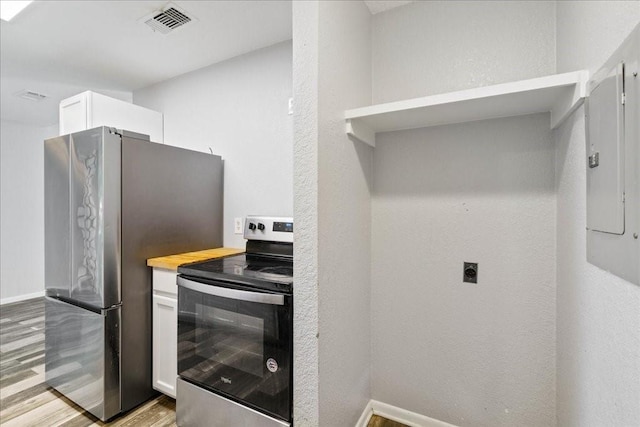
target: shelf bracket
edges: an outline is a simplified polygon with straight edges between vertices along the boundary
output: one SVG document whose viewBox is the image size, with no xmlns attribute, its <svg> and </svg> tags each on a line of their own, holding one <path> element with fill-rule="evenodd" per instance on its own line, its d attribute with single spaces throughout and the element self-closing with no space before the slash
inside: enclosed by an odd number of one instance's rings
<svg viewBox="0 0 640 427">
<path fill-rule="evenodd" d="M 375 147 L 375 132 L 366 125 L 359 121 L 350 119 L 346 119 L 346 133 L 352 141 L 359 141 L 367 144 L 371 146 L 371 147 Z"/>
<path fill-rule="evenodd" d="M 582 105 L 586 96 L 586 89 L 589 78 L 589 72 L 585 70 L 577 72 L 579 73 L 579 81 L 569 90 L 572 91 L 565 96 L 559 97 L 555 104 L 552 107 L 550 114 L 551 121 L 550 126 L 552 130 L 560 126 L 576 109 Z"/>
</svg>

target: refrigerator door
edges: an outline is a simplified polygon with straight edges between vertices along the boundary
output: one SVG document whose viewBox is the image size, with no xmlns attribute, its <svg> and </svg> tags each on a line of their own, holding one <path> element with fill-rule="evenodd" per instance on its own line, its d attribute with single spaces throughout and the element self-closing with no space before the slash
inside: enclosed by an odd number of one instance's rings
<svg viewBox="0 0 640 427">
<path fill-rule="evenodd" d="M 145 259 L 161 256 L 218 247 L 222 246 L 223 190 L 223 160 L 218 156 L 141 140 L 122 132 L 122 258 L 121 270 L 122 290 L 122 319 L 125 326 L 122 331 L 122 372 L 123 408 L 132 408 L 153 395 L 152 382 L 152 306 L 151 272 Z"/>
<path fill-rule="evenodd" d="M 46 140 L 44 144 L 44 200 L 45 236 L 44 240 L 45 248 L 45 287 L 48 294 L 52 295 L 69 297 L 71 279 L 70 268 L 71 240 L 69 167 L 70 163 L 69 136 L 65 136 Z"/>
<path fill-rule="evenodd" d="M 95 416 L 104 421 L 112 417 L 120 412 L 120 330 L 120 307 L 109 309 L 98 313 L 47 297 L 45 303 L 45 377 L 47 384 L 54 388 Z"/>
<path fill-rule="evenodd" d="M 120 303 L 120 200 L 121 186 L 120 182 L 121 146 L 120 136 L 109 133 L 109 129 L 103 127 L 45 140 L 45 284 L 48 295 L 70 300 L 81 305 L 97 308 L 107 308 Z"/>
</svg>

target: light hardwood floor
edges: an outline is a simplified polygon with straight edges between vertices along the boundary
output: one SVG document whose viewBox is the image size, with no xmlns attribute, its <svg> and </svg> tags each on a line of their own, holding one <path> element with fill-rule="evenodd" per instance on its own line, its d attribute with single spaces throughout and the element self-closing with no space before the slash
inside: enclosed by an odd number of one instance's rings
<svg viewBox="0 0 640 427">
<path fill-rule="evenodd" d="M 370 420 L 368 424 L 368 427 L 408 427 L 407 425 L 394 421 L 392 421 L 377 415 L 373 415 Z"/>
<path fill-rule="evenodd" d="M 175 401 L 167 396 L 162 395 L 107 423 L 102 422 L 44 383 L 44 297 L 0 306 L 0 427 L 43 427 L 54 426 L 75 427 L 98 426 L 135 427 L 152 427 L 175 426 Z M 402 424 L 373 415 L 368 427 L 407 427 Z"/>
<path fill-rule="evenodd" d="M 45 384 L 44 373 L 44 297 L 22 302 L 0 306 L 0 426 L 5 427 L 17 426 L 24 427 L 31 426 L 35 427 L 56 426 L 74 427 L 97 426 L 147 426 L 152 427 L 175 426 L 175 400 L 162 395 L 107 423 L 103 423 Z"/>
</svg>

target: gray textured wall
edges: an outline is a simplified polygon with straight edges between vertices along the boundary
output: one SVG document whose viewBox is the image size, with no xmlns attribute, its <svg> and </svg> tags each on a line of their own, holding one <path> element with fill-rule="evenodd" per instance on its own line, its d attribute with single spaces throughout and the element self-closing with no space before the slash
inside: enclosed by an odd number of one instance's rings
<svg viewBox="0 0 640 427">
<path fill-rule="evenodd" d="M 557 418 L 559 426 L 640 426 L 640 287 L 612 275 L 586 262 L 586 207 L 585 132 L 584 109 L 580 108 L 556 133 L 557 239 Z M 563 1 L 557 3 L 557 36 L 558 72 L 585 69 L 596 71 L 607 59 L 640 21 L 640 1 Z"/>
<path fill-rule="evenodd" d="M 319 136 L 318 140 L 319 160 L 318 174 L 319 294 L 319 320 L 320 426 L 353 426 L 370 398 L 370 322 L 371 208 L 372 148 L 361 143 L 350 141 L 345 133 L 344 110 L 371 103 L 371 41 L 371 19 L 369 11 L 363 2 L 343 2 L 325 1 L 320 3 L 319 16 Z"/>
<path fill-rule="evenodd" d="M 224 161 L 224 218 L 223 229 L 225 246 L 243 248 L 245 244 L 243 236 L 234 234 L 234 218 L 255 215 L 289 216 L 293 214 L 293 149 L 292 116 L 288 114 L 288 100 L 292 95 L 292 43 L 288 41 L 197 70 L 134 92 L 134 103 L 164 113 L 164 132 L 166 144 L 209 153 L 209 146 L 214 154 L 222 156 Z"/>
<path fill-rule="evenodd" d="M 0 302 L 7 303 L 22 299 L 44 295 L 44 139 L 58 136 L 58 126 L 40 127 L 2 120 L 0 127 L 0 161 L 1 183 L 0 200 Z"/>
<path fill-rule="evenodd" d="M 547 114 L 541 114 L 390 133 L 379 135 L 374 153 L 374 182 L 372 216 L 372 398 L 457 425 L 482 426 L 555 425 L 555 235 L 554 149 Z M 373 17 L 373 89 L 375 102 L 425 95 L 547 75 L 555 72 L 555 4 L 551 2 L 419 2 Z M 463 261 L 479 262 L 479 284 L 462 284 Z"/>
<path fill-rule="evenodd" d="M 370 56 L 370 14 L 363 2 L 295 2 L 293 7 L 294 31 L 294 96 L 297 101 L 294 127 L 295 175 L 296 255 L 295 298 L 296 344 L 294 387 L 295 423 L 302 426 L 329 426 L 354 425 L 370 398 L 370 295 L 371 205 L 370 200 L 372 153 L 371 148 L 348 139 L 345 133 L 344 110 L 371 103 Z"/>
</svg>

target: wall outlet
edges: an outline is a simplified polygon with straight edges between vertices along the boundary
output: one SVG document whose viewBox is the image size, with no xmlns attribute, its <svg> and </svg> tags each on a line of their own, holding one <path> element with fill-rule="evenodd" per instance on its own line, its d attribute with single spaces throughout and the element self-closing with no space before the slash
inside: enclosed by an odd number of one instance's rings
<svg viewBox="0 0 640 427">
<path fill-rule="evenodd" d="M 234 234 L 243 234 L 243 218 L 241 217 L 239 217 L 234 219 Z"/>
<path fill-rule="evenodd" d="M 464 262 L 463 271 L 463 282 L 470 283 L 477 283 L 478 277 L 478 264 L 476 263 Z"/>
</svg>

